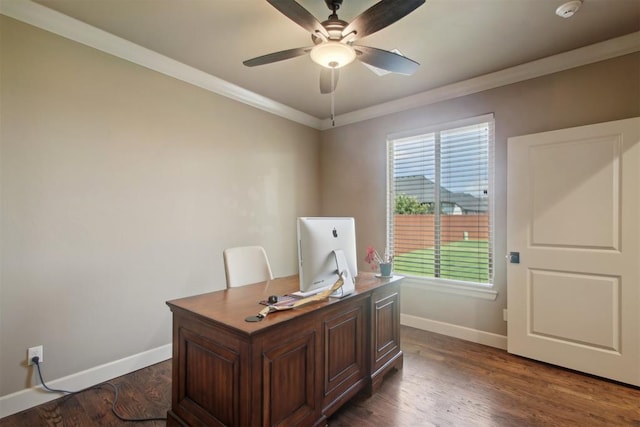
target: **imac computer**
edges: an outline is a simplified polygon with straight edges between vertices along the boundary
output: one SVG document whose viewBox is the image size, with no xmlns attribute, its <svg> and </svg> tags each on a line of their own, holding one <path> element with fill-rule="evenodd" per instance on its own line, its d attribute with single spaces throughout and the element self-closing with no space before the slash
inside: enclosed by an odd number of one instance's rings
<svg viewBox="0 0 640 427">
<path fill-rule="evenodd" d="M 343 273 L 344 284 L 342 288 L 331 295 L 341 297 L 353 292 L 357 267 L 356 241 L 355 234 L 355 223 L 353 218 L 343 217 L 300 217 L 297 221 L 298 251 L 300 291 L 296 295 L 307 296 L 321 292 L 331 287 L 339 279 L 339 272 Z"/>
</svg>

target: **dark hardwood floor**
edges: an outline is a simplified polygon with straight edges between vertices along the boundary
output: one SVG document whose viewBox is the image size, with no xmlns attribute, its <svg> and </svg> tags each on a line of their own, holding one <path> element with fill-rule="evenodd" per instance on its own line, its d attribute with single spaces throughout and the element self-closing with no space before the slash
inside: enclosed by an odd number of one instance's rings
<svg viewBox="0 0 640 427">
<path fill-rule="evenodd" d="M 402 339 L 405 356 L 404 368 L 387 376 L 378 393 L 371 398 L 359 394 L 329 419 L 330 427 L 363 426 L 557 426 L 640 426 L 640 388 L 628 386 L 511 355 L 501 350 L 403 326 Z M 106 426 L 124 425 L 111 412 L 114 391 L 108 386 L 60 399 L 0 420 L 0 427 L 31 426 Z M 128 417 L 148 417 L 165 416 L 170 403 L 171 364 L 167 361 L 113 380 L 120 388 L 118 408 L 121 414 Z M 162 426 L 164 421 L 137 423 L 142 426 Z"/>
<path fill-rule="evenodd" d="M 154 421 L 135 423 L 126 423 L 118 419 L 111 410 L 114 399 L 114 389 L 107 385 L 101 385 L 94 388 L 75 394 L 62 397 L 53 401 L 5 418 L 0 419 L 0 427 L 63 426 L 67 427 L 82 426 L 121 426 L 127 424 L 141 426 L 166 426 L 166 421 Z M 148 418 L 165 417 L 171 401 L 171 359 L 109 381 L 118 387 L 119 396 L 116 408 L 120 415 L 127 418 Z M 46 365 L 42 364 L 43 374 L 46 383 Z"/>
<path fill-rule="evenodd" d="M 385 379 L 379 393 L 369 398 L 358 396 L 338 411 L 330 421 L 330 427 L 349 426 L 576 426 L 640 426 L 640 388 L 628 386 L 508 354 L 501 350 L 407 327 L 402 327 L 402 346 L 406 357 L 403 370 L 391 374 Z"/>
</svg>

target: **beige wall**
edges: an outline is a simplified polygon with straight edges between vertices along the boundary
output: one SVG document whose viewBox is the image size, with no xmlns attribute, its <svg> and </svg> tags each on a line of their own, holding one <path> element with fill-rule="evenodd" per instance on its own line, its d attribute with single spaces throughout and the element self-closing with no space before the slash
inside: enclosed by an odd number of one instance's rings
<svg viewBox="0 0 640 427">
<path fill-rule="evenodd" d="M 363 258 L 367 244 L 384 247 L 385 223 L 385 144 L 386 134 L 493 112 L 496 119 L 496 219 L 497 301 L 491 302 L 465 297 L 407 289 L 403 296 L 403 313 L 505 335 L 501 309 L 506 305 L 505 229 L 506 215 L 505 191 L 506 139 L 511 136 L 630 117 L 640 115 L 640 55 L 636 54 L 320 133 L 15 21 L 0 16 L 0 186 L 0 269 L 0 397 L 31 385 L 24 363 L 27 347 L 44 343 L 47 378 L 55 379 L 169 343 L 171 326 L 166 300 L 222 288 L 224 280 L 221 252 L 227 246 L 260 243 L 268 250 L 276 277 L 296 272 L 295 217 L 303 215 L 343 215 L 356 217 L 358 249 Z"/>
<path fill-rule="evenodd" d="M 47 379 L 56 379 L 170 343 L 171 319 L 165 300 L 223 288 L 222 249 L 233 245 L 260 244 L 268 250 L 275 276 L 297 273 L 296 216 L 319 214 L 319 132 L 211 93 L 5 17 L 0 17 L 1 85 L 0 175 L 1 191 L 0 362 L 0 397 L 32 385 L 24 365 L 27 347 L 43 344 Z"/>
<path fill-rule="evenodd" d="M 504 256 L 506 252 L 506 153 L 507 139 L 513 136 L 640 116 L 640 53 L 626 56 L 435 104 L 322 132 L 322 215 L 350 215 L 356 217 L 358 252 L 364 257 L 367 244 L 382 248 L 385 244 L 386 198 L 386 138 L 388 134 L 489 113 L 495 113 L 496 153 L 496 210 L 495 214 L 496 234 L 496 267 L 495 288 L 499 293 L 496 301 L 489 301 L 462 296 L 423 290 L 407 289 L 403 290 L 402 313 L 506 336 L 506 324 L 502 319 L 502 310 L 506 305 L 506 266 Z M 360 268 L 367 268 L 361 259 Z"/>
</svg>

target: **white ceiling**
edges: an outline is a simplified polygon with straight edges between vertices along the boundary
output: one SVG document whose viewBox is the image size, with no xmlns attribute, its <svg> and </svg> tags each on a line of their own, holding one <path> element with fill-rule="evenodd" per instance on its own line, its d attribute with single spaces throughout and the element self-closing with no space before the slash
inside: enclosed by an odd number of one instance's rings
<svg viewBox="0 0 640 427">
<path fill-rule="evenodd" d="M 359 44 L 390 50 L 395 48 L 422 65 L 412 77 L 393 74 L 379 77 L 357 61 L 342 69 L 335 97 L 336 114 L 340 115 L 437 88 L 606 40 L 640 31 L 640 0 L 586 0 L 577 14 L 569 19 L 560 18 L 553 13 L 564 0 L 427 0 L 425 4 L 403 19 L 371 36 L 358 40 Z M 263 0 L 35 0 L 39 3 L 69 16 L 317 118 L 324 119 L 330 115 L 330 96 L 319 93 L 319 67 L 306 56 L 252 68 L 245 67 L 241 61 L 276 51 L 312 45 L 309 34 Z M 345 0 L 338 17 L 348 22 L 378 0 Z M 321 22 L 330 14 L 323 0 L 297 0 Z"/>
</svg>

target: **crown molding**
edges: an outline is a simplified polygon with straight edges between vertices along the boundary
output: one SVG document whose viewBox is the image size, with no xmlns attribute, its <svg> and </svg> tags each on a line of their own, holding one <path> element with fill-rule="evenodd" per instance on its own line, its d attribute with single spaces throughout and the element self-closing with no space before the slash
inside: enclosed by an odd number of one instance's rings
<svg viewBox="0 0 640 427">
<path fill-rule="evenodd" d="M 318 129 L 322 120 L 233 84 L 146 48 L 31 1 L 23 0 L 0 0 L 0 14 L 4 15 L 112 55 L 199 87 L 209 91 L 310 127 Z"/>
<path fill-rule="evenodd" d="M 336 125 L 332 126 L 331 119 L 322 120 L 321 131 L 419 107 L 511 84 L 597 62 L 640 51 L 640 32 L 636 32 L 627 35 L 551 56 L 527 63 L 423 92 L 414 95 L 336 116 Z"/>
<path fill-rule="evenodd" d="M 320 119 L 258 94 L 121 38 L 29 0 L 0 0 L 0 13 L 7 16 L 161 73 L 237 101 L 315 129 L 326 130 L 455 98 L 589 64 L 640 51 L 640 32 L 634 33 L 481 76 L 433 89 L 403 98 L 336 116 L 334 127 L 330 119 Z"/>
</svg>

